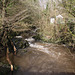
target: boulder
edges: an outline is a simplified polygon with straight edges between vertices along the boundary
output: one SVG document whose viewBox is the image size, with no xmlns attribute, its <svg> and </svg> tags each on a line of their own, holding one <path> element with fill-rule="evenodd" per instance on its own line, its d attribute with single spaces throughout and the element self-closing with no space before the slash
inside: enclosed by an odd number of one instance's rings
<svg viewBox="0 0 75 75">
<path fill-rule="evenodd" d="M 27 41 L 22 38 L 14 38 L 13 41 L 17 49 L 23 49 L 29 46 L 29 45 L 28 41 Z"/>
</svg>

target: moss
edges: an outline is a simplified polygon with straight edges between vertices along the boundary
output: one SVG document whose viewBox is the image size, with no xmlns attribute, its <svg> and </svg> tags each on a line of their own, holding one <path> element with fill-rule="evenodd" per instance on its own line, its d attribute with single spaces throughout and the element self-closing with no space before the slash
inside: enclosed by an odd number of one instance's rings
<svg viewBox="0 0 75 75">
<path fill-rule="evenodd" d="M 10 68 L 6 67 L 7 65 L 8 67 L 7 63 L 6 65 L 0 66 L 0 75 L 8 75 L 9 71 L 10 73 Z"/>
<path fill-rule="evenodd" d="M 38 34 L 32 37 L 37 41 L 37 40 L 41 40 L 42 36 Z"/>
<path fill-rule="evenodd" d="M 26 48 L 24 51 L 25 52 L 27 52 Z"/>
</svg>

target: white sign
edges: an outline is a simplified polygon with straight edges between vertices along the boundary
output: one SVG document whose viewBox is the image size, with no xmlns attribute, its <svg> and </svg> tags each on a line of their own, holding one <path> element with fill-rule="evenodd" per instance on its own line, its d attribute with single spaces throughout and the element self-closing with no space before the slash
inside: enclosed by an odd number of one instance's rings
<svg viewBox="0 0 75 75">
<path fill-rule="evenodd" d="M 49 22 L 53 24 L 55 22 L 55 18 L 51 18 L 50 20 L 51 21 Z"/>
<path fill-rule="evenodd" d="M 57 18 L 62 18 L 64 17 L 59 14 L 59 15 L 55 17 Z"/>
</svg>

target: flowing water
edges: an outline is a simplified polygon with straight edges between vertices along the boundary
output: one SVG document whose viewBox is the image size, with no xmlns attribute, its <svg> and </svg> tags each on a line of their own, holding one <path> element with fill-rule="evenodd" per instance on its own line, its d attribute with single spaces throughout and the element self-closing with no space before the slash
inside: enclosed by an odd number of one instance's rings
<svg viewBox="0 0 75 75">
<path fill-rule="evenodd" d="M 30 46 L 31 47 L 27 47 L 29 48 L 19 50 L 18 54 L 16 54 L 18 55 L 14 57 L 14 64 L 18 66 L 19 67 L 17 71 L 13 73 L 15 74 L 13 75 L 75 75 L 75 60 L 74 55 L 70 53 L 69 49 L 64 45 L 61 45 L 49 43 L 39 42 L 35 42 L 35 40 L 31 37 L 27 38 L 29 39 L 24 39 L 27 40 L 29 42 Z M 27 50 L 27 52 L 24 51 Z"/>
</svg>

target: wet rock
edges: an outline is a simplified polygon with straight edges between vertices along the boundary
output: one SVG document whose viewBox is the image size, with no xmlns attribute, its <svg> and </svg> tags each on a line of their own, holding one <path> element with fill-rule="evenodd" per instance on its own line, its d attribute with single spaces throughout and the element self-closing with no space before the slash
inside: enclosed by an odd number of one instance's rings
<svg viewBox="0 0 75 75">
<path fill-rule="evenodd" d="M 8 75 L 8 74 L 10 71 L 10 66 L 7 64 L 3 64 L 1 61 L 0 64 L 0 75 Z"/>
<path fill-rule="evenodd" d="M 27 41 L 22 38 L 14 38 L 13 41 L 17 49 L 22 49 L 28 47 L 29 45 L 28 41 Z"/>
<path fill-rule="evenodd" d="M 42 39 L 40 38 L 43 37 L 38 34 L 32 37 L 37 41 Z"/>
</svg>

